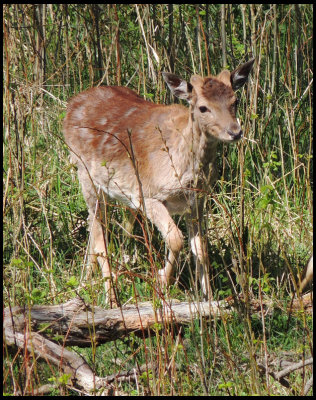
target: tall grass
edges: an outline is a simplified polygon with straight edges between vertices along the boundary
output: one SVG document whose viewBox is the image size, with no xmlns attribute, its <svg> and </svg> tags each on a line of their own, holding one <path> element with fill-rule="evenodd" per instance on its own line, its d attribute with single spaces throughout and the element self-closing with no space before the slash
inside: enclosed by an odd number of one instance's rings
<svg viewBox="0 0 316 400">
<path fill-rule="evenodd" d="M 6 306 L 64 302 L 78 292 L 93 304 L 104 304 L 104 295 L 99 271 L 95 271 L 91 281 L 84 281 L 84 263 L 88 237 L 86 222 L 87 211 L 73 167 L 69 164 L 67 147 L 63 140 L 61 127 L 67 99 L 85 89 L 97 85 L 126 85 L 151 101 L 164 103 L 175 102 L 162 83 L 161 71 L 171 71 L 187 79 L 193 74 L 217 74 L 224 66 L 231 70 L 253 56 L 257 60 L 247 86 L 240 93 L 239 115 L 246 139 L 235 147 L 220 145 L 218 154 L 220 177 L 216 185 L 205 194 L 204 222 L 208 237 L 213 296 L 217 298 L 242 293 L 246 305 L 232 321 L 211 321 L 196 324 L 185 330 L 178 342 L 174 333 L 167 330 L 146 341 L 131 338 L 122 343 L 106 347 L 106 360 L 97 349 L 86 355 L 95 366 L 98 374 L 112 374 L 123 362 L 123 370 L 155 359 L 159 367 L 155 375 L 145 376 L 135 385 L 126 385 L 125 390 L 137 394 L 289 394 L 267 377 L 261 380 L 256 363 L 257 358 L 275 354 L 277 347 L 298 354 L 310 339 L 306 318 L 293 319 L 290 330 L 293 340 L 287 336 L 283 316 L 277 313 L 269 314 L 260 323 L 251 313 L 247 301 L 252 295 L 261 299 L 267 296 L 284 303 L 293 289 L 296 274 L 305 264 L 312 250 L 312 192 L 313 188 L 312 147 L 312 25 L 312 5 L 212 5 L 142 5 L 6 4 L 4 8 L 4 136 L 3 214 L 4 230 L 4 300 Z M 122 230 L 128 210 L 112 202 L 108 207 L 109 251 L 121 302 L 153 300 L 154 295 L 151 270 L 163 265 L 165 249 L 160 237 L 138 217 L 134 230 L 134 238 L 129 238 Z M 6 393 L 30 392 L 43 384 L 51 373 L 35 359 L 7 354 L 4 366 L 4 389 Z M 180 298 L 191 296 L 190 268 L 192 264 L 187 245 L 181 255 L 179 266 L 184 273 L 171 294 Z M 291 380 L 296 395 L 304 385 L 298 376 Z M 146 243 L 146 235 L 152 238 L 152 247 Z"/>
</svg>

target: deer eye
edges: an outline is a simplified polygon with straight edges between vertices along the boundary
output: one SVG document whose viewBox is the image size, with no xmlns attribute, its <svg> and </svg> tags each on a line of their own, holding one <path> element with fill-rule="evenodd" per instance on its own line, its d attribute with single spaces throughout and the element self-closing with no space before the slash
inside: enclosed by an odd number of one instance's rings
<svg viewBox="0 0 316 400">
<path fill-rule="evenodd" d="M 199 108 L 199 109 L 201 113 L 206 113 L 204 112 L 209 111 L 207 107 L 203 106 L 202 106 L 200 107 Z"/>
</svg>

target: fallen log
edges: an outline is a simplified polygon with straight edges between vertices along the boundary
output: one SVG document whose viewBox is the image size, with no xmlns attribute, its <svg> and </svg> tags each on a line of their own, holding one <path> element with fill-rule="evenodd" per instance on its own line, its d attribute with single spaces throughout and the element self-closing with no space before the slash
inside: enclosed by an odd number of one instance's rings
<svg viewBox="0 0 316 400">
<path fill-rule="evenodd" d="M 21 332 L 25 331 L 26 323 L 31 322 L 30 330 L 68 346 L 90 347 L 92 343 L 98 345 L 121 338 L 128 335 L 132 332 L 140 336 L 147 336 L 150 329 L 158 324 L 172 323 L 185 324 L 189 323 L 198 316 L 205 317 L 219 315 L 220 310 L 224 311 L 229 306 L 226 301 L 216 302 L 203 302 L 199 303 L 177 302 L 173 300 L 166 302 L 155 308 L 151 302 L 147 302 L 115 309 L 104 309 L 100 307 L 93 307 L 85 304 L 83 300 L 77 297 L 64 304 L 48 306 L 44 305 L 35 305 L 29 310 L 22 307 L 6 308 L 4 314 L 4 329 L 9 329 Z"/>
<path fill-rule="evenodd" d="M 98 307 L 92 307 L 84 302 L 81 298 L 77 297 L 64 304 L 48 306 L 42 305 L 35 305 L 30 309 L 22 307 L 4 308 L 4 341 L 7 346 L 21 348 L 43 359 L 49 364 L 57 365 L 65 374 L 69 374 L 70 387 L 79 388 L 87 394 L 96 391 L 105 395 L 119 394 L 110 382 L 117 378 L 116 374 L 106 377 L 97 377 L 84 359 L 77 354 L 64 347 L 75 345 L 81 347 L 96 345 L 121 338 L 133 332 L 138 335 L 147 336 L 152 328 L 159 329 L 165 324 L 176 323 L 180 325 L 188 323 L 199 316 L 203 318 L 211 316 L 217 316 L 227 308 L 228 312 L 231 306 L 225 301 L 218 302 L 184 303 L 173 301 L 165 302 L 154 308 L 152 303 L 148 302 L 115 309 L 105 309 Z"/>
<path fill-rule="evenodd" d="M 65 374 L 69 374 L 70 380 L 69 388 L 78 388 L 88 394 L 94 391 L 105 395 L 118 394 L 112 382 L 122 376 L 116 374 L 106 377 L 98 377 L 82 357 L 64 347 L 67 346 L 90 347 L 125 337 L 132 333 L 142 337 L 147 337 L 152 330 L 161 329 L 165 326 L 172 324 L 179 325 L 190 324 L 195 319 L 212 318 L 229 314 L 234 310 L 232 297 L 221 301 L 201 302 L 180 302 L 175 300 L 161 301 L 154 306 L 152 302 L 146 302 L 114 309 L 105 309 L 86 304 L 81 298 L 77 297 L 62 305 L 35 305 L 31 308 L 21 307 L 8 307 L 4 309 L 4 345 L 10 348 L 15 347 L 26 350 L 32 355 L 35 355 L 60 368 Z M 297 309 L 311 310 L 311 297 L 297 300 Z M 251 307 L 254 312 L 262 312 L 263 306 L 252 300 Z M 126 376 L 131 376 L 129 371 Z M 270 305 L 264 304 L 265 308 Z"/>
</svg>

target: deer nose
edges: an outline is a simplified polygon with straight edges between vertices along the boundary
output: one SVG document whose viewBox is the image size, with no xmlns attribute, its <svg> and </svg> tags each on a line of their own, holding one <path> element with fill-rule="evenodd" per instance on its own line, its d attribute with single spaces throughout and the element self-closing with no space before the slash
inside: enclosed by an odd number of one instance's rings
<svg viewBox="0 0 316 400">
<path fill-rule="evenodd" d="M 235 132 L 231 130 L 228 130 L 227 132 L 233 139 L 234 140 L 238 140 L 243 136 L 243 132 L 240 128 L 239 131 Z"/>
</svg>

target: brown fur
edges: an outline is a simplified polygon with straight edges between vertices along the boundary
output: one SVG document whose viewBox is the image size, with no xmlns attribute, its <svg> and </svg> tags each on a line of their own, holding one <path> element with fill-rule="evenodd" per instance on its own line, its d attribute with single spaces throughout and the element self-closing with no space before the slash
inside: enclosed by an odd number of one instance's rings
<svg viewBox="0 0 316 400">
<path fill-rule="evenodd" d="M 210 78 L 206 78 L 202 89 L 202 92 L 205 97 L 216 101 L 220 101 L 221 98 L 230 99 L 231 97 L 231 101 L 235 101 L 235 96 L 231 86 L 228 86 L 214 77 L 208 77 Z"/>
</svg>

